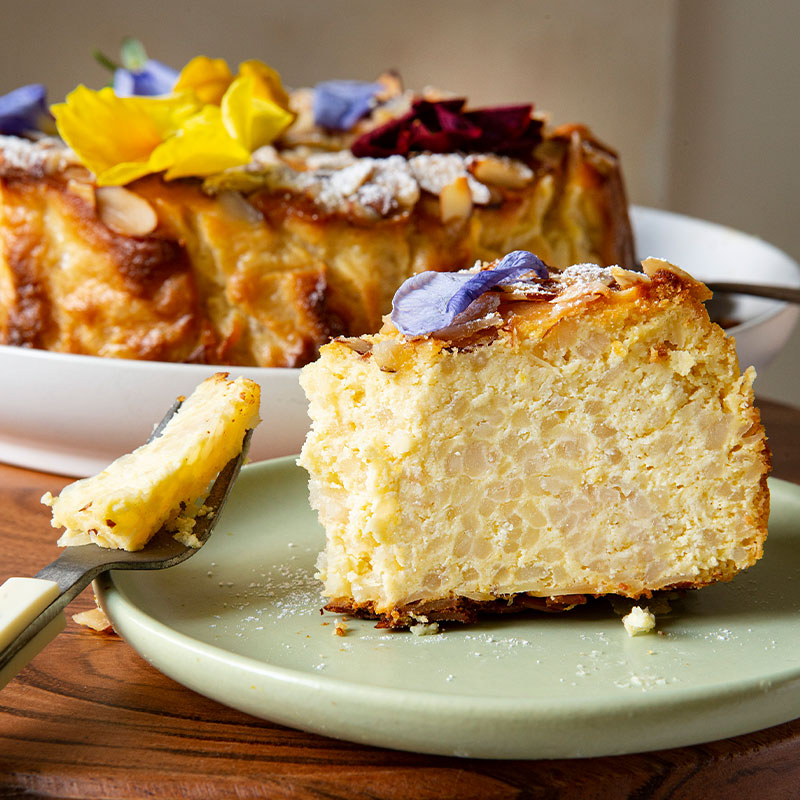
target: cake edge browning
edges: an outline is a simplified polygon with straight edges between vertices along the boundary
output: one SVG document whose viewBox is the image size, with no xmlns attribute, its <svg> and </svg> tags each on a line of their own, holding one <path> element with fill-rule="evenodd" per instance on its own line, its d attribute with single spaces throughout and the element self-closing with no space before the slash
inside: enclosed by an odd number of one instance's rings
<svg viewBox="0 0 800 800">
<path fill-rule="evenodd" d="M 526 612 L 563 613 L 586 604 L 592 599 L 619 597 L 631 600 L 651 599 L 655 592 L 683 591 L 700 589 L 717 583 L 731 581 L 738 573 L 720 573 L 709 580 L 694 582 L 682 582 L 642 592 L 634 596 L 623 593 L 615 594 L 580 594 L 545 596 L 536 596 L 523 592 L 498 596 L 490 600 L 477 600 L 464 596 L 456 596 L 431 600 L 418 601 L 393 607 L 383 612 L 376 611 L 374 601 L 358 602 L 351 598 L 341 597 L 330 601 L 320 610 L 338 614 L 346 614 L 357 618 L 379 620 L 375 628 L 401 630 L 420 623 L 439 622 L 450 622 L 464 624 L 476 623 L 484 616 Z"/>
<path fill-rule="evenodd" d="M 33 141 L 0 136 L 0 343 L 67 353 L 139 360 L 272 367 L 299 367 L 316 358 L 320 347 L 336 334 L 355 335 L 378 330 L 398 283 L 424 268 L 441 270 L 465 267 L 523 245 L 555 265 L 588 260 L 634 267 L 633 237 L 619 157 L 582 125 L 562 126 L 546 138 L 534 168 L 490 154 L 418 154 L 415 159 L 460 159 L 460 168 L 487 196 L 451 219 L 437 181 L 444 180 L 432 162 L 419 174 L 402 162 L 416 189 L 415 201 L 406 208 L 375 164 L 392 159 L 353 161 L 378 171 L 350 194 L 336 194 L 332 174 L 341 176 L 347 170 L 292 170 L 288 154 L 280 172 L 292 173 L 294 182 L 273 184 L 275 168 L 248 177 L 257 184 L 243 189 L 210 186 L 196 178 L 168 181 L 150 175 L 122 187 L 100 187 L 74 154 L 54 140 Z M 358 214 L 363 197 L 374 197 Z M 307 186 L 311 172 L 319 178 Z M 370 257 L 361 255 L 367 242 Z"/>
<path fill-rule="evenodd" d="M 589 595 L 567 595 L 548 597 L 538 597 L 523 593 L 499 596 L 495 599 L 481 601 L 462 596 L 413 602 L 395 607 L 385 612 L 377 612 L 372 601 L 359 603 L 351 598 L 336 598 L 325 605 L 322 610 L 361 618 L 378 620 L 377 628 L 403 629 L 419 623 L 436 622 L 455 622 L 466 624 L 477 622 L 479 615 L 514 613 L 532 610 L 550 613 L 560 613 L 586 603 Z"/>
</svg>

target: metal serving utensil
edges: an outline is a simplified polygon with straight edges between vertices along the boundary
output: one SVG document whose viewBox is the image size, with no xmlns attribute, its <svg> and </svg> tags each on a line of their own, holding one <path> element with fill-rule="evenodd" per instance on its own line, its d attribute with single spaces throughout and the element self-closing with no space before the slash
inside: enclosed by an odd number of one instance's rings
<svg viewBox="0 0 800 800">
<path fill-rule="evenodd" d="M 772 285 L 768 285 L 733 282 L 723 282 L 714 281 L 705 283 L 713 293 L 730 293 L 751 295 L 800 304 L 800 288 Z"/>
<path fill-rule="evenodd" d="M 67 547 L 59 558 L 39 571 L 34 578 L 9 578 L 0 588 L 0 689 L 66 625 L 62 609 L 103 572 L 114 569 L 164 569 L 184 561 L 201 549 L 182 544 L 168 531 L 162 527 L 142 550 L 132 552 L 105 548 L 92 544 Z M 209 512 L 197 517 L 192 532 L 201 545 L 207 541 L 218 519 L 246 456 L 253 430 L 248 430 L 244 437 L 241 452 L 220 471 L 204 503 Z M 169 421 L 183 402 L 179 399 L 155 428 L 148 442 L 160 436 Z"/>
<path fill-rule="evenodd" d="M 724 327 L 730 327 L 739 323 L 734 294 L 758 296 L 782 301 L 800 304 L 800 289 L 786 286 L 767 285 L 733 282 L 712 281 L 705 283 L 713 293 L 713 297 L 704 302 L 712 320 L 720 322 Z"/>
</svg>

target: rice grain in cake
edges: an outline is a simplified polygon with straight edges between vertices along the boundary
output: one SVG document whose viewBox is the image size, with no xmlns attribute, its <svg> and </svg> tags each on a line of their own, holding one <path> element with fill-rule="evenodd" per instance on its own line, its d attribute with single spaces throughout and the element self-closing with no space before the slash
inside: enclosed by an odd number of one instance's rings
<svg viewBox="0 0 800 800">
<path fill-rule="evenodd" d="M 447 328 L 404 336 L 389 319 L 378 335 L 332 341 L 301 374 L 313 422 L 299 462 L 310 474 L 310 499 L 327 534 L 319 570 L 328 609 L 379 618 L 381 626 L 405 626 L 419 620 L 475 620 L 478 611 L 561 610 L 606 593 L 644 599 L 656 590 L 699 587 L 729 579 L 761 557 L 767 531 L 769 451 L 752 392 L 753 368 L 740 374 L 733 340 L 709 320 L 702 301 L 711 295 L 703 285 L 667 262 L 648 258 L 643 273 L 583 264 L 518 281 L 483 294 Z"/>
</svg>

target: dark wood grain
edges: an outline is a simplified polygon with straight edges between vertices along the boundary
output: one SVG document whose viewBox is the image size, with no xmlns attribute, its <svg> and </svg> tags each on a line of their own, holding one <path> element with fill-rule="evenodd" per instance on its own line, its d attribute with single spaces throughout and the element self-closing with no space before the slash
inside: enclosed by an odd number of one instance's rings
<svg viewBox="0 0 800 800">
<path fill-rule="evenodd" d="M 252 718 L 193 693 L 155 671 L 117 637 L 96 634 L 69 622 L 66 629 L 0 693 L 0 797 L 121 798 L 137 797 L 180 798 L 342 798 L 364 800 L 370 798 L 436 800 L 446 798 L 582 800 L 712 798 L 796 798 L 800 796 L 800 720 L 745 736 L 703 745 L 622 757 L 541 761 L 485 761 L 426 756 L 366 747 L 324 738 Z M 31 575 L 57 556 L 56 534 L 39 499 L 44 490 L 58 491 L 67 479 L 0 465 L 0 583 L 11 575 Z M 774 475 L 800 484 L 800 411 L 764 401 L 760 404 L 774 454 Z M 90 591 L 75 600 L 70 613 L 93 607 Z"/>
</svg>

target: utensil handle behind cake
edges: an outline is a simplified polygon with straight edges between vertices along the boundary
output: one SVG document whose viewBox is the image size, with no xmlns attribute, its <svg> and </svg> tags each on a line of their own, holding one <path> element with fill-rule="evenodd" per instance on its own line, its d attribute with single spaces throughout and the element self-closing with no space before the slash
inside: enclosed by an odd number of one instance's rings
<svg viewBox="0 0 800 800">
<path fill-rule="evenodd" d="M 732 282 L 721 282 L 713 281 L 705 283 L 711 291 L 717 293 L 736 293 L 762 297 L 800 304 L 800 288 Z"/>
</svg>

